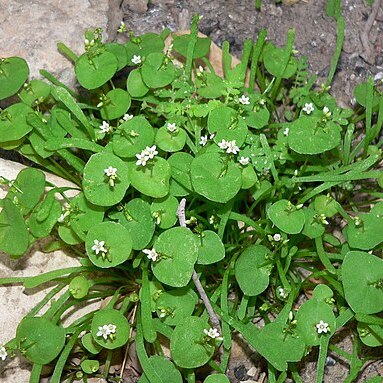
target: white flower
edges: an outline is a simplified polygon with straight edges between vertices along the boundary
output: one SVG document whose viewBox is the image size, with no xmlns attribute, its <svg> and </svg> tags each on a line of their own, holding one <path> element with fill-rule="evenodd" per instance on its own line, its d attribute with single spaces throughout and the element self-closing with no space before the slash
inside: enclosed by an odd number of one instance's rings
<svg viewBox="0 0 383 383">
<path fill-rule="evenodd" d="M 245 157 L 241 156 L 241 157 L 238 161 L 240 164 L 244 166 L 249 164 L 250 160 L 249 157 Z"/>
<path fill-rule="evenodd" d="M 248 105 L 250 104 L 250 100 L 249 97 L 248 97 L 244 95 L 242 95 L 239 99 L 238 101 L 243 105 Z"/>
<path fill-rule="evenodd" d="M 218 145 L 221 149 L 225 150 L 227 148 L 228 144 L 229 143 L 225 140 L 223 138 L 222 141 L 218 143 Z"/>
<path fill-rule="evenodd" d="M 310 114 L 314 111 L 314 108 L 312 103 L 305 103 L 305 105 L 302 109 L 305 113 L 309 115 Z"/>
<path fill-rule="evenodd" d="M 285 288 L 280 287 L 277 289 L 278 295 L 279 293 L 280 298 L 285 299 L 288 297 L 288 293 L 287 290 L 283 289 Z"/>
<path fill-rule="evenodd" d="M 102 125 L 99 126 L 99 130 L 100 128 L 101 133 L 110 133 L 112 129 L 111 128 L 109 124 L 105 120 L 104 122 L 103 120 Z"/>
<path fill-rule="evenodd" d="M 329 332 L 330 330 L 328 323 L 325 322 L 321 320 L 316 326 L 318 334 L 325 333 Z"/>
<path fill-rule="evenodd" d="M 106 176 L 111 177 L 116 177 L 117 175 L 117 168 L 115 168 L 111 166 L 107 167 L 109 168 L 104 169 L 104 172 Z"/>
<path fill-rule="evenodd" d="M 167 130 L 172 133 L 174 133 L 177 129 L 176 123 L 167 123 Z"/>
<path fill-rule="evenodd" d="M 165 308 L 161 308 L 160 311 L 159 318 L 163 318 L 167 316 L 167 310 Z"/>
<path fill-rule="evenodd" d="M 107 324 L 109 325 L 98 326 L 98 331 L 96 335 L 98 337 L 103 337 L 106 341 L 110 336 L 112 339 L 111 334 L 114 334 L 116 330 L 116 326 L 112 324 Z"/>
<path fill-rule="evenodd" d="M 146 166 L 148 159 L 149 161 L 149 157 L 146 153 L 146 151 L 144 151 L 139 154 L 136 154 L 136 158 L 139 159 L 136 161 L 136 165 L 139 166 Z"/>
<path fill-rule="evenodd" d="M 132 59 L 131 60 L 133 63 L 137 65 L 141 63 L 142 62 L 141 57 L 140 55 L 134 55 Z"/>
<path fill-rule="evenodd" d="M 277 233 L 273 235 L 273 239 L 275 242 L 279 242 L 281 239 L 282 238 L 280 234 L 278 233 Z"/>
<path fill-rule="evenodd" d="M 132 119 L 134 116 L 127 113 L 125 115 L 124 113 L 123 119 L 124 121 L 128 121 Z"/>
<path fill-rule="evenodd" d="M 154 145 L 150 147 L 148 145 L 145 150 L 145 151 L 147 155 L 150 158 L 148 159 L 153 159 L 158 153 L 158 151 L 156 149 L 156 145 Z"/>
<path fill-rule="evenodd" d="M 204 334 L 213 339 L 222 339 L 219 332 L 216 328 L 210 328 L 209 330 L 205 329 L 204 330 Z"/>
<path fill-rule="evenodd" d="M 206 134 L 205 136 L 201 136 L 199 144 L 203 146 L 205 146 L 207 143 L 208 138 Z"/>
<path fill-rule="evenodd" d="M 94 244 L 91 249 L 96 253 L 97 256 L 101 251 L 104 255 L 105 254 L 109 251 L 104 247 L 105 245 L 105 241 L 100 241 L 96 239 L 95 241 L 94 239 Z"/>
<path fill-rule="evenodd" d="M 199 64 L 198 70 L 201 74 L 204 70 L 204 68 L 200 65 Z"/>
<path fill-rule="evenodd" d="M 3 362 L 5 360 L 8 354 L 7 353 L 5 347 L 1 345 L 0 348 L 0 358 Z"/>
<path fill-rule="evenodd" d="M 126 32 L 127 31 L 126 26 L 123 20 L 122 22 L 121 20 L 120 25 L 120 26 L 117 31 L 120 33 Z"/>
<path fill-rule="evenodd" d="M 239 152 L 239 148 L 236 144 L 236 140 L 232 140 L 232 141 L 227 142 L 226 151 L 226 153 L 230 153 L 237 154 Z"/>
<path fill-rule="evenodd" d="M 155 248 L 150 249 L 146 249 L 142 250 L 144 254 L 146 254 L 148 259 L 153 260 L 151 261 L 156 262 L 159 256 L 159 255 L 155 249 Z"/>
<path fill-rule="evenodd" d="M 63 220 L 67 219 L 65 218 L 70 215 L 70 211 L 69 210 L 65 210 L 64 213 L 63 212 L 57 220 L 57 222 L 61 223 L 65 221 Z"/>
<path fill-rule="evenodd" d="M 210 139 L 214 139 L 215 135 L 215 133 L 211 133 L 209 137 Z"/>
<path fill-rule="evenodd" d="M 328 107 L 326 105 L 323 109 L 323 113 L 325 116 L 325 117 L 329 118 L 331 116 L 331 112 L 330 112 Z"/>
<path fill-rule="evenodd" d="M 288 136 L 289 132 L 289 128 L 286 128 L 283 132 L 284 135 L 287 136 Z"/>
</svg>

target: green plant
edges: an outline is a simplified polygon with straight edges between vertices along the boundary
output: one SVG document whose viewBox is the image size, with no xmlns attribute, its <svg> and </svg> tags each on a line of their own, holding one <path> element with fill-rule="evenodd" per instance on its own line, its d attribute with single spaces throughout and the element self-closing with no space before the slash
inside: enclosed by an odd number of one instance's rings
<svg viewBox="0 0 383 383">
<path fill-rule="evenodd" d="M 3 59 L 0 64 L 1 99 L 18 94 L 20 101 L 0 112 L 0 146 L 16 150 L 37 165 L 21 171 L 15 180 L 1 179 L 9 194 L 1 201 L 0 226 L 0 249 L 16 258 L 22 256 L 35 241 L 54 234 L 50 249 L 61 248 L 76 254 L 80 266 L 23 278 L 0 278 L 2 284 L 22 283 L 28 289 L 52 280 L 58 285 L 20 322 L 15 338 L 0 348 L 0 357 L 20 351 L 33 365 L 30 383 L 38 383 L 44 365 L 54 365 L 51 382 L 87 380 L 91 375 L 119 382 L 119 377 L 108 374 L 114 350 L 134 343 L 144 372 L 139 382 L 195 382 L 195 369 L 208 364 L 217 373 L 207 377 L 205 383 L 225 382 L 233 331 L 237 332 L 267 360 L 269 382 L 282 382 L 290 375 L 295 382 L 301 382 L 297 365 L 313 347 L 319 346 L 317 382 L 322 382 L 328 349 L 350 361 L 349 383 L 358 375 L 364 363 L 373 357 L 362 354 L 360 346 L 381 347 L 383 335 L 382 253 L 383 229 L 381 126 L 383 122 L 383 96 L 370 79 L 354 91 L 359 107 L 355 110 L 339 108 L 328 90 L 338 59 L 333 60 L 328 83 L 318 89 L 312 87 L 316 80 L 308 78 L 304 59 L 297 59 L 293 51 L 294 31 L 290 30 L 286 47 L 278 48 L 266 40 L 266 31 L 261 32 L 256 43 L 245 41 L 241 63 L 232 69 L 227 43 L 223 49 L 223 79 L 207 59 L 211 40 L 197 37 L 198 16 L 193 19 L 191 34 L 173 37 L 172 46 L 163 51 L 169 32 L 130 37 L 126 44 L 103 43 L 100 30 L 86 32 L 85 53 L 78 57 L 61 43 L 58 48 L 74 63 L 77 80 L 83 89 L 77 94 L 45 71 L 40 72 L 49 82 L 34 80 L 27 83 L 28 67 L 22 58 Z M 64 327 L 61 319 L 70 308 L 108 298 L 105 308 L 90 312 Z M 65 193 L 70 189 L 47 184 L 42 168 L 74 182 L 78 195 L 70 199 Z M 348 354 L 330 341 L 344 325 L 355 340 L 353 354 Z M 169 338 L 171 358 L 165 358 L 162 338 Z M 175 62 L 173 52 L 183 59 L 184 65 Z M 56 196 L 60 195 L 67 202 L 62 206 Z M 74 354 L 81 363 L 69 363 Z"/>
</svg>

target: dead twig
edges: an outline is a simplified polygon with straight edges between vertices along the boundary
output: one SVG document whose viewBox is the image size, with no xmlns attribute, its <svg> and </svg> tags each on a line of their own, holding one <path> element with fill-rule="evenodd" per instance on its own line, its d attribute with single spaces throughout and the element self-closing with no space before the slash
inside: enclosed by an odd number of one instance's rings
<svg viewBox="0 0 383 383">
<path fill-rule="evenodd" d="M 375 20 L 377 16 L 379 9 L 381 5 L 381 0 L 374 0 L 374 3 L 372 7 L 371 12 L 366 22 L 365 26 L 363 30 L 360 34 L 360 38 L 364 51 L 360 55 L 361 58 L 370 65 L 374 64 L 372 48 L 371 47 L 369 39 L 369 34 Z"/>
</svg>

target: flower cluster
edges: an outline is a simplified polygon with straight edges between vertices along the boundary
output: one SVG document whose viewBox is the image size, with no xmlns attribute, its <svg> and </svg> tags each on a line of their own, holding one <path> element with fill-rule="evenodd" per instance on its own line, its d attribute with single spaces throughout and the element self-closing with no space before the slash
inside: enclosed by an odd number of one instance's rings
<svg viewBox="0 0 383 383">
<path fill-rule="evenodd" d="M 236 154 L 239 152 L 239 148 L 236 143 L 236 140 L 228 141 L 222 139 L 222 141 L 218 143 L 218 145 L 222 150 L 226 150 L 226 153 L 230 154 L 231 153 Z"/>
<path fill-rule="evenodd" d="M 147 162 L 155 157 L 158 153 L 158 152 L 156 149 L 156 145 L 154 145 L 150 147 L 148 146 L 138 154 L 136 154 L 137 159 L 136 165 L 141 166 L 146 166 Z"/>
<path fill-rule="evenodd" d="M 110 324 L 106 324 L 108 325 L 99 326 L 98 328 L 97 337 L 103 337 L 106 341 L 108 338 L 113 339 L 116 332 L 116 325 Z"/>
</svg>

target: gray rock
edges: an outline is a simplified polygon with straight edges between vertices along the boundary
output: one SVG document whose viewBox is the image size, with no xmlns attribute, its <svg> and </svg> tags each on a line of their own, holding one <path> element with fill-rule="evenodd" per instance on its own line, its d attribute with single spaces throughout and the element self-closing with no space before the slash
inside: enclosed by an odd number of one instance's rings
<svg viewBox="0 0 383 383">
<path fill-rule="evenodd" d="M 57 42 L 63 42 L 77 54 L 81 54 L 84 50 L 83 43 L 85 30 L 100 27 L 104 30 L 104 39 L 109 41 L 115 38 L 119 24 L 122 19 L 122 14 L 120 7 L 121 0 L 85 0 L 81 1 L 73 0 L 58 1 L 54 0 L 32 0 L 27 2 L 23 0 L 0 0 L 0 27 L 1 57 L 20 56 L 27 60 L 31 71 L 30 78 L 39 78 L 39 69 L 44 69 L 50 71 L 66 84 L 72 86 L 74 82 L 74 72 L 71 63 L 57 51 Z"/>
<path fill-rule="evenodd" d="M 123 4 L 123 7 L 127 6 L 131 11 L 141 14 L 143 14 L 147 11 L 148 7 L 148 0 L 125 0 Z"/>
</svg>

